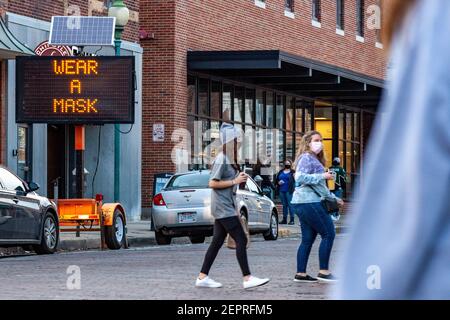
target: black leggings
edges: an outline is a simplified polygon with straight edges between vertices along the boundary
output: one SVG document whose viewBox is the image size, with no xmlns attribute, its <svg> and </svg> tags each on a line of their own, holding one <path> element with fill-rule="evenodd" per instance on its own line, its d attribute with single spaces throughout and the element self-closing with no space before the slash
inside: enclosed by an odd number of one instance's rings
<svg viewBox="0 0 450 320">
<path fill-rule="evenodd" d="M 247 276 L 251 274 L 249 269 L 246 250 L 247 242 L 247 238 L 238 216 L 231 217 L 225 218 L 215 220 L 213 238 L 205 256 L 204 262 L 200 273 L 208 274 L 213 263 L 228 234 L 236 241 L 236 254 L 243 276 Z"/>
</svg>

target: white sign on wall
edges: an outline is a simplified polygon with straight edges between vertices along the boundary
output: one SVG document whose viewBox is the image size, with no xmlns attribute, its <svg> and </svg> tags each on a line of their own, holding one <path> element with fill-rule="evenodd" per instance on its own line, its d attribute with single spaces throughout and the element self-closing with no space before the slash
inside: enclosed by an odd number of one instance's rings
<svg viewBox="0 0 450 320">
<path fill-rule="evenodd" d="M 164 130 L 164 124 L 153 124 L 153 141 L 156 142 L 164 142 L 164 135 L 165 137 Z"/>
</svg>

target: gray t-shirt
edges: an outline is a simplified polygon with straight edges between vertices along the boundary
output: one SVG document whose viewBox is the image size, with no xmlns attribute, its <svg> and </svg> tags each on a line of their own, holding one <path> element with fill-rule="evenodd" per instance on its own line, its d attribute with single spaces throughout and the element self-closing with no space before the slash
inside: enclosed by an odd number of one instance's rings
<svg viewBox="0 0 450 320">
<path fill-rule="evenodd" d="M 215 219 L 225 218 L 237 215 L 236 197 L 235 196 L 237 189 L 237 184 L 235 186 L 223 189 L 213 189 L 211 193 L 211 212 Z M 210 180 L 225 181 L 229 181 L 235 178 L 239 173 L 233 168 L 229 159 L 223 153 L 219 153 L 214 161 L 211 173 Z"/>
</svg>

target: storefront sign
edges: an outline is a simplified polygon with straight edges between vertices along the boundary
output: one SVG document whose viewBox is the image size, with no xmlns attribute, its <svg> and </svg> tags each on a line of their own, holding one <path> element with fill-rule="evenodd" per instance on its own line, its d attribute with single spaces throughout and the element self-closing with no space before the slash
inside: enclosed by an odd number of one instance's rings
<svg viewBox="0 0 450 320">
<path fill-rule="evenodd" d="M 49 123 L 82 124 L 129 123 L 134 123 L 134 58 L 130 56 L 126 57 L 56 57 L 52 56 L 36 57 L 17 57 L 16 62 L 16 123 Z"/>
</svg>

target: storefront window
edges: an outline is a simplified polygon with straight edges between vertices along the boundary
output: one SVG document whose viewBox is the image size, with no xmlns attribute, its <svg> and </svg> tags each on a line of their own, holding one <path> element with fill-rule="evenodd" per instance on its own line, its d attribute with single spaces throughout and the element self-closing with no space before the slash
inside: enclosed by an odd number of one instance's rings
<svg viewBox="0 0 450 320">
<path fill-rule="evenodd" d="M 231 121 L 231 117 L 232 99 L 232 92 L 233 88 L 231 85 L 225 84 L 223 85 L 222 104 L 222 117 L 223 121 L 228 122 L 226 121 Z"/>
<path fill-rule="evenodd" d="M 345 160 L 346 160 L 345 155 L 345 143 L 343 141 L 339 141 L 339 157 L 341 161 L 341 166 L 345 168 L 346 167 Z"/>
<path fill-rule="evenodd" d="M 256 157 L 257 148 L 256 137 L 256 133 L 255 129 L 251 126 L 245 126 L 245 131 L 243 148 L 244 156 L 246 163 L 255 164 L 256 164 L 257 156 Z"/>
<path fill-rule="evenodd" d="M 209 120 L 205 119 L 201 119 L 202 131 L 201 130 L 202 134 L 201 161 L 201 166 L 200 168 L 204 169 L 208 168 L 208 166 L 211 162 L 211 151 L 209 147 L 208 147 L 211 141 L 211 137 L 209 127 Z"/>
<path fill-rule="evenodd" d="M 332 107 L 315 107 L 315 130 L 321 133 L 323 139 L 324 149 L 325 156 L 327 161 L 325 166 L 329 167 L 331 166 L 333 151 L 333 124 Z"/>
<path fill-rule="evenodd" d="M 345 118 L 345 114 L 343 110 L 339 111 L 339 118 L 338 122 L 339 130 L 339 139 L 345 139 L 345 124 L 344 120 Z"/>
<path fill-rule="evenodd" d="M 277 162 L 285 161 L 284 160 L 284 137 L 285 133 L 283 131 L 279 130 L 277 130 L 277 140 L 276 150 Z"/>
<path fill-rule="evenodd" d="M 356 112 L 354 114 L 354 141 L 360 141 L 360 113 Z"/>
<path fill-rule="evenodd" d="M 297 155 L 300 149 L 302 139 L 303 135 L 301 134 L 296 134 L 295 137 L 296 141 L 295 146 L 296 146 L 295 155 Z"/>
<path fill-rule="evenodd" d="M 244 157 L 244 149 L 243 147 L 238 150 L 238 161 L 243 161 Z M 243 125 L 239 124 L 234 124 L 235 128 L 240 131 L 243 137 L 245 134 Z"/>
<path fill-rule="evenodd" d="M 273 95 L 273 93 L 272 92 L 268 92 L 266 95 L 266 126 L 270 128 L 273 128 L 274 116 Z"/>
<path fill-rule="evenodd" d="M 294 111 L 295 111 L 294 106 L 294 101 L 292 97 L 288 96 L 286 100 L 286 105 L 287 103 L 286 110 L 286 130 L 293 131 L 294 129 L 294 116 L 295 118 Z"/>
<path fill-rule="evenodd" d="M 211 117 L 219 119 L 220 117 L 220 83 L 215 81 L 212 81 L 211 86 Z"/>
<path fill-rule="evenodd" d="M 360 144 L 354 144 L 354 172 L 359 174 L 360 170 Z"/>
<path fill-rule="evenodd" d="M 349 175 L 350 174 L 353 172 L 353 161 L 352 152 L 353 154 L 352 144 L 350 143 L 346 143 L 346 167 L 345 169 Z"/>
<path fill-rule="evenodd" d="M 295 98 L 295 112 L 296 130 L 298 132 L 304 132 L 304 108 L 303 101 L 297 98 L 296 100 Z"/>
<path fill-rule="evenodd" d="M 27 156 L 28 158 L 27 149 L 27 145 L 28 127 L 19 126 L 18 128 L 17 143 L 17 172 L 18 176 L 24 180 L 28 180 L 28 173 L 29 169 L 27 165 Z"/>
<path fill-rule="evenodd" d="M 245 92 L 245 117 L 244 119 L 246 123 L 250 123 L 253 124 L 254 103 L 255 95 L 255 91 L 251 89 L 246 89 Z"/>
<path fill-rule="evenodd" d="M 198 94 L 199 106 L 199 114 L 205 116 L 209 116 L 208 103 L 209 79 L 199 79 L 199 90 Z"/>
<path fill-rule="evenodd" d="M 256 148 L 257 156 L 258 160 L 262 160 L 262 158 L 266 156 L 265 149 L 265 143 L 264 130 L 260 128 L 257 127 L 256 130 Z"/>
<path fill-rule="evenodd" d="M 280 95 L 277 95 L 276 108 L 276 128 L 279 129 L 284 129 L 284 96 Z"/>
<path fill-rule="evenodd" d="M 192 76 L 189 76 L 188 79 L 188 97 L 187 112 L 195 114 L 196 112 L 196 78 Z"/>
<path fill-rule="evenodd" d="M 260 90 L 256 90 L 256 124 L 259 125 L 263 125 L 264 123 L 264 91 Z"/>
<path fill-rule="evenodd" d="M 350 112 L 349 111 L 346 115 L 346 125 L 345 127 L 346 131 L 346 135 L 345 139 L 349 141 L 353 140 L 352 139 L 352 134 L 353 124 L 352 126 L 353 114 Z"/>
<path fill-rule="evenodd" d="M 265 133 L 265 148 L 262 155 L 263 157 L 271 159 L 272 157 L 272 153 L 276 151 L 276 149 L 274 146 L 276 142 L 275 140 L 274 131 L 272 130 L 267 130 L 266 128 Z"/>
<path fill-rule="evenodd" d="M 189 132 L 190 136 L 190 155 L 191 157 L 189 165 L 189 170 L 193 170 L 197 167 L 195 166 L 198 162 L 198 147 L 196 151 L 195 138 L 195 117 L 193 116 L 188 116 L 187 119 L 187 128 Z"/>
<path fill-rule="evenodd" d="M 305 115 L 305 124 L 304 131 L 305 133 L 312 130 L 312 125 L 311 127 L 312 121 L 312 107 L 307 107 L 304 109 Z"/>
<path fill-rule="evenodd" d="M 220 148 L 221 146 L 220 137 L 219 133 L 220 125 L 219 121 L 211 121 L 210 124 L 210 141 L 211 139 L 210 148 L 210 155 L 213 160 L 218 154 L 221 150 Z"/>
<path fill-rule="evenodd" d="M 288 159 L 293 160 L 294 156 L 295 156 L 294 153 L 293 147 L 294 148 L 293 138 L 293 134 L 291 133 L 286 133 L 286 159 Z"/>
<path fill-rule="evenodd" d="M 244 143 L 239 157 L 250 165 L 256 164 L 258 158 L 267 166 L 269 162 L 282 161 L 287 158 L 294 160 L 300 147 L 303 134 L 313 128 L 322 133 L 327 161 L 326 165 L 330 167 L 333 156 L 340 156 L 342 164 L 352 181 L 359 177 L 360 146 L 365 144 L 367 140 L 366 125 L 367 120 L 366 112 L 356 112 L 352 109 L 341 106 L 335 120 L 332 106 L 322 103 L 314 104 L 304 98 L 268 92 L 261 88 L 254 88 L 229 84 L 211 79 L 197 78 L 189 74 L 188 81 L 188 127 L 192 137 L 191 145 L 192 159 L 196 164 L 195 169 L 205 167 L 215 157 L 220 150 L 219 128 L 221 121 L 233 123 L 239 129 L 244 129 Z M 194 132 L 203 136 L 197 143 L 197 149 L 195 149 Z M 19 169 L 24 167 L 24 158 L 20 157 L 18 165 Z M 339 137 L 333 136 L 333 127 L 338 131 Z M 194 125 L 195 118 L 199 121 L 196 129 Z M 351 182 L 349 182 L 347 191 L 351 191 Z M 273 127 L 277 131 L 270 131 Z M 337 139 L 336 145 L 332 143 Z M 333 150 L 334 146 L 339 150 Z"/>
<path fill-rule="evenodd" d="M 234 121 L 243 122 L 244 106 L 244 88 L 240 87 L 235 87 L 234 109 Z"/>
</svg>

